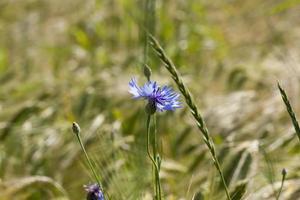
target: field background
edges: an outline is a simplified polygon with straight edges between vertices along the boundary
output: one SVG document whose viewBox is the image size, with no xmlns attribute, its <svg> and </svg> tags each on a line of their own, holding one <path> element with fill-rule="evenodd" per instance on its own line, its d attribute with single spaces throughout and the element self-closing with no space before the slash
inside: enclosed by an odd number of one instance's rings
<svg viewBox="0 0 300 200">
<path fill-rule="evenodd" d="M 141 85 L 145 80 L 142 73 L 143 59 L 143 37 L 142 26 L 144 13 L 142 0 L 0 0 L 0 199 L 33 199 L 85 199 L 85 193 L 82 186 L 92 182 L 92 177 L 86 165 L 83 155 L 71 130 L 72 120 L 81 125 L 83 140 L 91 156 L 96 162 L 106 190 L 113 200 L 152 199 L 151 165 L 146 155 L 146 142 L 144 102 L 132 100 L 128 90 L 128 83 L 131 77 L 136 77 Z M 243 183 L 247 183 L 246 199 L 274 199 L 280 185 L 282 168 L 286 168 L 288 173 L 281 199 L 290 200 L 300 199 L 300 150 L 298 141 L 276 85 L 279 80 L 288 94 L 296 113 L 300 113 L 299 95 L 300 61 L 300 5 L 298 0 L 156 0 L 155 35 L 177 67 L 199 106 L 215 142 L 224 173 L 231 190 Z M 225 199 L 225 195 L 207 149 L 188 109 L 184 107 L 174 112 L 166 112 L 158 115 L 158 131 L 161 136 L 163 161 L 161 174 L 166 200 L 203 199 L 214 200 Z M 163 65 L 150 50 L 150 66 L 153 72 L 153 78 L 163 84 L 175 86 Z"/>
</svg>

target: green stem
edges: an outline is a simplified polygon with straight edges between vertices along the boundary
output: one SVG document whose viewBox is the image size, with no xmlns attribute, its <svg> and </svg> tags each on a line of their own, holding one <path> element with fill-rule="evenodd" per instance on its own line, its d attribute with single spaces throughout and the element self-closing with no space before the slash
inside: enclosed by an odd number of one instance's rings
<svg viewBox="0 0 300 200">
<path fill-rule="evenodd" d="M 155 130 L 156 128 L 154 127 L 155 121 L 155 117 L 152 117 L 152 120 L 154 132 L 152 136 L 153 136 L 152 143 L 152 149 L 153 153 L 152 151 L 153 155 L 152 156 L 157 166 L 158 166 L 157 163 L 156 154 L 157 156 L 156 140 L 157 139 L 156 136 L 156 130 Z M 154 176 L 154 180 L 156 191 L 156 198 L 157 200 L 159 196 L 159 192 L 158 181 L 157 181 L 158 179 L 156 171 L 156 168 L 155 171 Z M 150 141 L 150 138 L 149 139 Z"/>
<path fill-rule="evenodd" d="M 149 7 L 149 0 L 147 0 L 143 3 L 145 4 L 144 7 L 144 25 L 147 30 L 149 30 L 149 11 L 148 13 Z M 144 64 L 147 64 L 148 60 L 148 36 L 146 32 L 145 31 L 144 38 L 144 46 L 143 53 L 144 59 L 143 57 Z"/>
<path fill-rule="evenodd" d="M 154 113 L 152 118 L 153 120 L 153 129 L 154 131 L 152 144 L 153 152 L 153 158 L 156 158 L 157 152 L 157 138 L 156 123 L 156 118 Z"/>
<path fill-rule="evenodd" d="M 284 168 L 282 172 L 282 177 L 281 186 L 277 196 L 276 195 L 276 200 L 279 200 L 279 198 L 281 194 L 283 187 L 286 175 L 286 172 Z"/>
<path fill-rule="evenodd" d="M 197 106 L 194 101 L 191 94 L 183 82 L 175 66 L 172 61 L 168 57 L 163 49 L 156 39 L 155 37 L 148 33 L 148 37 L 151 45 L 156 54 L 163 63 L 164 63 L 164 67 L 168 70 L 180 91 L 184 97 L 186 102 L 190 109 L 190 111 L 194 118 L 195 118 L 198 129 L 201 131 L 203 139 L 211 154 L 214 165 L 218 172 L 222 182 L 228 200 L 231 200 L 226 182 L 218 160 L 217 157 L 215 147 L 212 139 Z"/>
<path fill-rule="evenodd" d="M 154 134 L 153 145 L 153 156 L 155 159 L 156 164 L 158 167 L 158 171 L 155 176 L 155 179 L 158 190 L 158 196 L 160 200 L 161 198 L 161 186 L 159 174 L 160 169 L 160 165 L 159 163 L 160 161 L 158 160 L 159 156 L 158 149 L 158 143 L 159 141 L 157 133 L 156 122 L 156 114 L 154 114 L 153 117 L 153 126 L 154 132 L 153 136 Z"/>
<path fill-rule="evenodd" d="M 82 150 L 83 150 L 85 156 L 88 162 L 88 164 L 98 184 L 101 189 L 102 190 L 103 190 L 100 180 L 100 179 L 95 171 L 95 170 L 87 153 L 82 141 L 79 133 L 74 135 L 76 135 L 76 139 L 77 138 Z"/>
<path fill-rule="evenodd" d="M 154 167 L 155 175 L 155 177 L 159 177 L 159 168 L 154 158 L 152 157 L 149 146 L 150 146 L 150 127 L 151 115 L 148 115 L 147 120 L 147 146 L 146 144 L 147 148 L 147 152 L 148 156 L 150 159 Z M 161 200 L 161 197 L 159 191 L 159 187 L 157 187 L 157 182 L 155 179 L 155 185 L 156 199 Z"/>
</svg>

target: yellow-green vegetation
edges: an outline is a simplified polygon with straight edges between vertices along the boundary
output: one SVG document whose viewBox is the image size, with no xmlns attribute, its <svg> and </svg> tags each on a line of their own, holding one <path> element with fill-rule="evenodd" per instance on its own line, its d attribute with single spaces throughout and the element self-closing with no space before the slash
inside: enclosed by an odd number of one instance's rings
<svg viewBox="0 0 300 200">
<path fill-rule="evenodd" d="M 300 112 L 299 101 L 300 2 L 296 0 L 273 1 L 269 0 L 147 0 L 155 5 L 155 10 L 144 5 L 146 0 L 0 0 L 0 200 L 43 200 L 52 199 L 69 200 L 86 199 L 83 185 L 96 182 L 90 166 L 94 169 L 109 200 L 153 200 L 153 168 L 147 154 L 147 140 L 145 102 L 133 100 L 128 91 L 128 83 L 132 76 L 143 82 L 147 82 L 143 74 L 145 59 L 152 72 L 151 79 L 173 87 L 179 86 L 178 93 L 182 91 L 181 99 L 183 107 L 173 112 L 156 113 L 156 126 L 159 137 L 158 149 L 161 161 L 160 180 L 162 197 L 166 200 L 226 200 L 224 185 L 220 175 L 221 169 L 232 200 L 245 199 L 257 200 L 264 199 L 275 199 L 294 200 L 299 199 L 300 175 L 300 152 L 298 116 Z M 81 128 L 80 139 L 93 163 L 88 164 L 72 130 L 72 121 L 77 121 Z M 145 30 L 153 34 L 161 46 L 161 53 L 151 39 L 145 40 Z M 162 51 L 173 64 L 168 67 L 168 61 L 162 57 Z M 192 99 L 185 103 L 191 93 Z M 278 91 L 277 82 L 282 86 Z M 176 73 L 171 72 L 176 66 Z M 178 74 L 180 81 L 175 81 Z"/>
</svg>

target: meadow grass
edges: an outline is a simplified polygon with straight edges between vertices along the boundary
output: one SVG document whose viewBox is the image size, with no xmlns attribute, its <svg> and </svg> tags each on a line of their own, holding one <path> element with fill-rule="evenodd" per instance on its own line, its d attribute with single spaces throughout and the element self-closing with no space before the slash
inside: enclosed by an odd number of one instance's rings
<svg viewBox="0 0 300 200">
<path fill-rule="evenodd" d="M 293 1 L 278 2 L 274 1 L 203 1 L 116 0 L 112 1 L 55 0 L 47 1 L 32 0 L 18 1 L 1 0 L 0 6 L 0 199 L 34 200 L 45 199 L 70 200 L 85 199 L 87 194 L 83 186 L 99 182 L 108 200 L 149 200 L 161 195 L 162 199 L 170 200 L 189 199 L 221 200 L 229 197 L 233 200 L 242 199 L 281 199 L 294 200 L 299 198 L 299 127 L 296 116 L 299 111 L 298 96 L 299 31 L 295 25 L 299 22 L 298 4 Z M 164 85 L 177 85 L 186 104 L 174 112 L 157 113 L 147 125 L 148 116 L 144 109 L 145 103 L 132 100 L 127 90 L 130 77 L 139 77 L 139 82 L 156 81 Z M 78 122 L 83 130 L 77 142 L 70 129 L 73 121 Z M 282 99 L 276 89 L 276 79 L 285 84 L 286 91 L 278 84 Z M 204 141 L 199 139 L 199 129 Z M 147 36 L 147 32 L 154 36 Z"/>
</svg>

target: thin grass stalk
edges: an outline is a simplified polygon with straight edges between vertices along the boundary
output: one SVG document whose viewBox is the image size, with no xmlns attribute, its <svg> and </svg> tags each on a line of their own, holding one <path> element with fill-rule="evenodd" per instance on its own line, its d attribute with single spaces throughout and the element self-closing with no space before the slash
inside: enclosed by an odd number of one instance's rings
<svg viewBox="0 0 300 200">
<path fill-rule="evenodd" d="M 156 0 L 151 0 L 150 3 L 150 9 L 151 17 L 149 21 L 150 25 L 149 26 L 149 32 L 153 35 L 155 35 L 156 23 L 156 8 L 155 10 L 156 4 Z"/>
<path fill-rule="evenodd" d="M 95 179 L 96 179 L 96 181 L 103 192 L 103 190 L 102 185 L 100 179 L 95 170 L 92 164 L 91 159 L 90 159 L 80 136 L 80 132 L 81 132 L 79 125 L 77 123 L 73 122 L 73 124 L 72 128 L 75 135 L 79 143 L 82 150 L 83 151 L 89 166 L 89 167 L 93 174 Z"/>
<path fill-rule="evenodd" d="M 145 0 L 144 5 L 144 28 L 150 33 L 154 35 L 155 33 L 155 7 L 156 1 L 154 0 Z M 148 63 L 149 53 L 149 40 L 147 32 L 146 32 L 142 30 L 144 33 L 144 39 L 143 60 L 144 64 L 146 64 Z"/>
<path fill-rule="evenodd" d="M 191 112 L 197 123 L 197 126 L 201 132 L 205 143 L 207 146 L 211 154 L 213 161 L 214 165 L 216 168 L 219 174 L 228 200 L 231 200 L 226 182 L 218 160 L 217 157 L 215 147 L 208 130 L 196 104 L 195 104 L 190 92 L 189 92 L 187 88 L 183 82 L 175 66 L 172 61 L 168 58 L 165 52 L 161 46 L 155 38 L 155 37 L 148 33 L 148 37 L 151 45 L 156 54 L 164 64 L 165 68 L 168 70 L 176 84 L 178 88 L 184 97 L 186 102 L 189 107 Z"/>
<path fill-rule="evenodd" d="M 156 1 L 154 0 L 145 0 L 144 3 L 144 14 L 143 25 L 141 28 L 141 32 L 143 32 L 144 33 L 143 38 L 143 72 L 148 81 L 150 81 L 151 72 L 151 68 L 148 65 L 149 59 L 149 40 L 147 32 L 149 32 L 154 35 L 155 33 L 155 7 Z"/>
<path fill-rule="evenodd" d="M 76 137 L 81 147 L 81 148 L 83 151 L 89 166 L 89 167 L 93 174 L 95 179 L 96 179 L 96 181 L 102 190 L 103 190 L 100 180 L 100 179 L 95 170 L 89 157 L 83 144 L 83 143 L 79 134 L 76 134 Z"/>
<path fill-rule="evenodd" d="M 145 4 L 144 7 L 144 28 L 145 26 L 148 31 L 149 29 L 150 24 L 149 22 L 149 18 L 150 0 L 147 0 L 143 3 Z M 148 60 L 148 37 L 147 33 L 144 32 L 144 38 L 143 55 L 143 60 L 144 64 L 147 64 Z"/>
<path fill-rule="evenodd" d="M 280 189 L 276 198 L 276 200 L 279 200 L 283 187 L 287 172 L 286 173 L 286 169 L 283 169 L 282 172 L 282 177 Z"/>
<path fill-rule="evenodd" d="M 280 86 L 279 81 L 277 84 L 279 90 L 281 94 L 282 99 L 286 107 L 287 111 L 289 114 L 293 124 L 295 130 L 299 140 L 300 142 L 300 129 L 299 124 L 296 117 L 295 112 L 293 110 L 288 98 L 284 89 Z"/>
<path fill-rule="evenodd" d="M 272 159 L 270 157 L 266 151 L 264 146 L 262 145 L 260 145 L 259 148 L 262 154 L 266 164 L 267 169 L 267 173 L 266 178 L 271 186 L 273 193 L 274 197 L 276 197 L 276 191 L 274 185 L 274 168 Z"/>
</svg>

